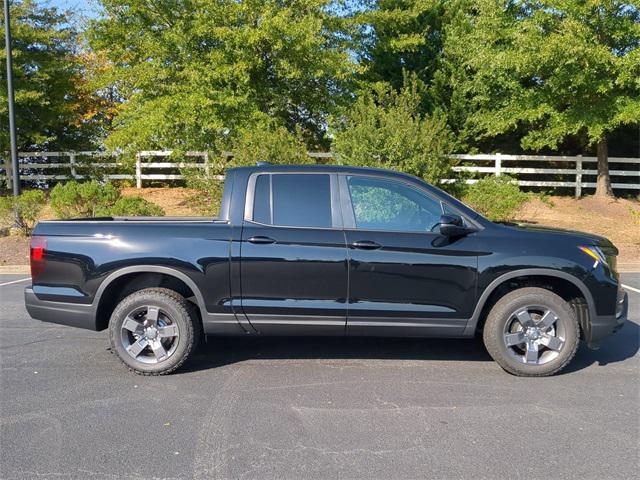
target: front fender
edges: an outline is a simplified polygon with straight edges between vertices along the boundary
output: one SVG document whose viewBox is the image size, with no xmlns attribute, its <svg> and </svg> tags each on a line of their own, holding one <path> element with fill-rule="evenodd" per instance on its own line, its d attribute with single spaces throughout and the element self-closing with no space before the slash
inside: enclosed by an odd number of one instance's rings
<svg viewBox="0 0 640 480">
<path fill-rule="evenodd" d="M 586 300 L 589 313 L 589 317 L 595 316 L 596 312 L 593 296 L 583 281 L 579 278 L 566 272 L 552 269 L 542 268 L 526 268 L 510 271 L 502 274 L 496 278 L 484 289 L 480 295 L 472 316 L 467 323 L 463 335 L 469 337 L 474 336 L 484 307 L 491 294 L 504 282 L 514 278 L 526 276 L 548 276 L 562 279 L 570 282 L 579 289 Z"/>
</svg>

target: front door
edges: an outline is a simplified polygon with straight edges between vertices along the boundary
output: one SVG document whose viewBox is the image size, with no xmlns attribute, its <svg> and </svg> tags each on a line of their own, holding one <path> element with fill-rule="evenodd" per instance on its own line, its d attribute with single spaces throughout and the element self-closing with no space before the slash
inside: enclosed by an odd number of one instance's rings
<svg viewBox="0 0 640 480">
<path fill-rule="evenodd" d="M 347 329 L 349 335 L 454 336 L 461 334 L 472 312 L 476 293 L 477 271 L 477 255 L 475 234 L 452 240 L 439 234 L 439 219 L 446 206 L 437 198 L 413 185 L 397 180 L 363 176 L 341 176 L 340 183 L 345 194 L 343 204 L 349 260 L 350 287 Z"/>
<path fill-rule="evenodd" d="M 256 174 L 250 178 L 241 241 L 241 284 L 243 312 L 256 330 L 264 334 L 341 335 L 345 334 L 347 299 L 347 265 L 344 233 L 341 228 L 337 190 L 337 175 L 324 173 L 293 174 L 273 172 Z"/>
</svg>

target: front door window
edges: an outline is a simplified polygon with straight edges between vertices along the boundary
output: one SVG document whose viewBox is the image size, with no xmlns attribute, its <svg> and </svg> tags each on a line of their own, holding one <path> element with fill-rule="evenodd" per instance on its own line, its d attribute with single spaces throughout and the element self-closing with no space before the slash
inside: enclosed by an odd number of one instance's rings
<svg viewBox="0 0 640 480">
<path fill-rule="evenodd" d="M 435 230 L 438 225 L 443 211 L 441 202 L 403 183 L 369 177 L 354 177 L 348 177 L 347 182 L 351 199 L 355 221 L 357 229 L 384 231 L 422 232 Z"/>
</svg>

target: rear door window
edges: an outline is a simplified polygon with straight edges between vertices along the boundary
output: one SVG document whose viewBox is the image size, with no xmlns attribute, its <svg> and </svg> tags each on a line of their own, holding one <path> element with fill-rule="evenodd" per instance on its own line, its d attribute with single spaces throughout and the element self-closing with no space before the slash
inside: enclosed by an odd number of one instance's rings
<svg viewBox="0 0 640 480">
<path fill-rule="evenodd" d="M 301 227 L 332 228 L 331 195 L 330 176 L 326 174 L 262 174 L 257 177 L 255 185 L 253 213 L 253 221 L 269 225 Z"/>
</svg>

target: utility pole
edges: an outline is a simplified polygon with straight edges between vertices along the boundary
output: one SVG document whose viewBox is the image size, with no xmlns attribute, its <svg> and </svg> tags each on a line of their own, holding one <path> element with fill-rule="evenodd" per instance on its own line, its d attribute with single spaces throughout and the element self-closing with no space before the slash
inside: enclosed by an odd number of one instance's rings
<svg viewBox="0 0 640 480">
<path fill-rule="evenodd" d="M 20 195 L 20 179 L 16 138 L 13 79 L 13 69 L 11 40 L 9 0 L 4 0 L 5 41 L 7 58 L 6 63 L 9 122 L 10 144 L 13 186 L 13 195 L 16 196 Z"/>
</svg>

